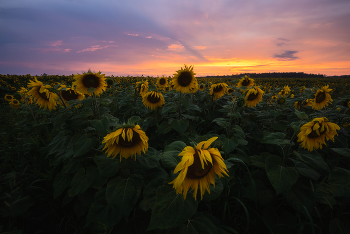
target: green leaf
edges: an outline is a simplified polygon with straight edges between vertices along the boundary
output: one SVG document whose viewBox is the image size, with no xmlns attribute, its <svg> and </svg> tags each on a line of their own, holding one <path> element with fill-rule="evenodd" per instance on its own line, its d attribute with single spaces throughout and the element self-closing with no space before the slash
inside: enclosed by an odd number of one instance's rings
<svg viewBox="0 0 350 234">
<path fill-rule="evenodd" d="M 179 153 L 183 151 L 182 150 L 187 146 L 183 141 L 175 141 L 166 146 L 164 150 L 165 152 L 170 151 L 178 151 Z"/>
<path fill-rule="evenodd" d="M 203 216 L 199 216 L 191 220 L 188 220 L 187 225 L 181 228 L 179 232 L 179 234 L 218 234 L 217 229 L 216 227 L 211 220 L 206 217 L 202 215 Z"/>
<path fill-rule="evenodd" d="M 108 118 L 104 116 L 101 120 L 95 119 L 90 121 L 91 125 L 98 131 L 100 132 L 102 136 L 104 136 L 108 134 L 109 130 L 109 122 Z"/>
<path fill-rule="evenodd" d="M 234 151 L 237 146 L 238 146 L 239 142 L 239 140 L 237 138 L 233 137 L 229 139 L 226 139 L 224 142 L 224 148 L 227 154 L 228 154 L 233 151 Z"/>
<path fill-rule="evenodd" d="M 180 134 L 185 132 L 189 126 L 189 121 L 187 120 L 183 120 L 185 119 L 180 120 L 174 119 L 171 123 L 171 125 L 175 131 L 179 132 Z"/>
<path fill-rule="evenodd" d="M 129 125 L 136 125 L 137 122 L 141 120 L 142 119 L 138 116 L 133 116 L 129 118 L 127 122 Z"/>
<path fill-rule="evenodd" d="M 293 150 L 293 154 L 302 161 L 304 162 L 310 166 L 315 169 L 322 169 L 328 172 L 330 171 L 330 170 L 328 166 L 324 161 L 321 155 L 316 151 L 315 150 L 311 152 L 303 150 L 298 151 L 300 152 L 294 151 Z"/>
<path fill-rule="evenodd" d="M 309 166 L 302 162 L 293 159 L 289 159 L 292 160 L 295 164 L 295 169 L 302 175 L 310 179 L 314 180 L 318 180 L 321 175 L 315 170 L 309 167 Z"/>
<path fill-rule="evenodd" d="M 71 181 L 71 177 L 69 174 L 63 173 L 58 173 L 56 176 L 53 184 L 54 192 L 53 191 L 54 199 L 55 199 L 60 195 L 61 195 L 66 188 L 70 185 Z"/>
<path fill-rule="evenodd" d="M 88 138 L 86 134 L 80 137 L 78 142 L 73 146 L 73 157 L 77 157 L 85 154 L 98 145 L 98 141 L 96 137 Z"/>
<path fill-rule="evenodd" d="M 278 111 L 270 110 L 269 112 L 271 116 L 273 116 L 275 118 L 281 115 L 282 113 L 282 111 Z"/>
<path fill-rule="evenodd" d="M 295 109 L 294 113 L 298 116 L 299 119 L 303 120 L 307 120 L 308 119 L 308 115 L 307 114 L 303 112 L 299 112 L 299 111 Z"/>
<path fill-rule="evenodd" d="M 162 109 L 161 114 L 164 115 L 168 113 L 176 112 L 178 108 L 178 105 L 177 105 L 173 103 L 168 103 L 166 104 L 162 107 Z"/>
<path fill-rule="evenodd" d="M 119 171 L 120 167 L 120 162 L 118 157 L 113 159 L 108 157 L 105 155 L 103 156 L 95 156 L 94 159 L 95 162 L 101 175 L 109 177 L 115 176 L 114 175 Z"/>
<path fill-rule="evenodd" d="M 224 118 L 217 118 L 212 121 L 213 122 L 214 122 L 218 124 L 219 126 L 227 128 L 225 127 L 228 127 L 229 123 L 229 122 L 230 121 Z"/>
<path fill-rule="evenodd" d="M 85 108 L 81 110 L 80 111 L 78 114 L 73 115 L 73 116 L 74 117 L 70 118 L 71 120 L 75 119 L 79 119 L 84 118 L 84 119 L 89 117 L 93 115 L 93 112 L 91 108 Z"/>
<path fill-rule="evenodd" d="M 342 221 L 338 219 L 340 218 L 334 218 L 330 221 L 329 226 L 329 233 L 332 234 L 347 234 L 349 230 L 346 230 L 345 225 L 341 222 Z"/>
<path fill-rule="evenodd" d="M 100 101 L 101 105 L 106 106 L 110 105 L 113 101 L 112 99 L 108 98 L 101 98 Z"/>
<path fill-rule="evenodd" d="M 286 135 L 285 133 L 279 132 L 273 132 L 275 133 L 271 133 L 266 136 L 264 136 L 263 141 L 262 139 L 261 143 L 272 144 L 281 145 L 286 144 L 290 144 L 290 141 L 284 139 Z"/>
<path fill-rule="evenodd" d="M 128 217 L 129 213 L 134 207 L 139 197 L 141 189 L 143 182 L 143 178 L 141 175 L 133 174 L 128 178 L 124 179 L 121 177 L 114 178 L 107 184 L 106 195 L 106 199 L 109 205 L 115 207 L 123 217 Z"/>
<path fill-rule="evenodd" d="M 329 182 L 333 189 L 332 193 L 334 197 L 350 197 L 350 171 L 343 168 L 337 167 L 330 173 L 329 178 Z"/>
<path fill-rule="evenodd" d="M 264 168 L 265 166 L 265 162 L 266 158 L 272 155 L 273 154 L 271 154 L 267 152 L 264 152 L 259 155 L 254 155 L 249 157 L 252 165 L 257 167 Z"/>
<path fill-rule="evenodd" d="M 280 193 L 285 191 L 289 189 L 297 182 L 298 178 L 298 174 L 296 170 L 296 169 L 289 167 L 283 167 L 281 158 L 278 156 L 272 155 L 268 157 L 267 156 L 265 163 L 266 164 L 265 169 L 268 177 L 271 183 L 275 189 L 277 195 Z"/>
<path fill-rule="evenodd" d="M 189 107 L 190 101 L 186 96 L 180 96 L 179 100 L 182 105 L 187 109 Z"/>
<path fill-rule="evenodd" d="M 350 157 L 350 149 L 348 148 L 332 148 L 330 149 L 337 153 L 341 155 L 346 157 Z"/>
<path fill-rule="evenodd" d="M 163 121 L 158 127 L 158 133 L 161 134 L 165 134 L 172 130 L 173 129 L 172 127 L 167 121 Z"/>
<path fill-rule="evenodd" d="M 150 225 L 149 223 L 148 231 L 156 229 L 165 229 L 175 227 L 181 224 L 190 218 L 196 212 L 197 208 L 197 203 L 191 194 L 187 194 L 185 201 L 182 194 L 176 194 L 176 192 L 168 186 L 163 186 L 157 189 L 157 201 L 153 208 L 151 216 Z"/>
<path fill-rule="evenodd" d="M 154 149 L 150 147 L 149 147 L 148 151 L 143 155 L 137 155 L 136 157 L 136 161 L 133 156 L 124 161 L 126 162 L 125 163 L 126 167 L 133 169 L 146 169 L 144 170 L 155 168 L 159 166 L 159 152 Z"/>
<path fill-rule="evenodd" d="M 96 88 L 91 87 L 87 89 L 87 92 L 95 92 Z"/>
<path fill-rule="evenodd" d="M 85 168 L 83 168 L 79 169 L 74 176 L 71 182 L 71 188 L 68 192 L 69 197 L 73 197 L 84 192 L 91 186 L 93 179 L 93 177 L 89 176 L 94 168 L 95 167 L 89 167 L 86 171 Z"/>
</svg>

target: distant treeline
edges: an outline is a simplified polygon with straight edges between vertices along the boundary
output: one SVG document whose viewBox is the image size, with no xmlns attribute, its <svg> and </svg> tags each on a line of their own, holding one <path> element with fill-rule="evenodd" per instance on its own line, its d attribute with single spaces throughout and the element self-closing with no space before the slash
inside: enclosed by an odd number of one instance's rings
<svg viewBox="0 0 350 234">
<path fill-rule="evenodd" d="M 209 77 L 216 78 L 240 78 L 246 75 L 248 75 L 252 78 L 350 78 L 350 75 L 333 76 L 329 76 L 322 74 L 315 74 L 300 72 L 274 72 L 272 73 L 245 73 L 237 74 L 217 76 L 206 76 L 208 79 Z"/>
</svg>

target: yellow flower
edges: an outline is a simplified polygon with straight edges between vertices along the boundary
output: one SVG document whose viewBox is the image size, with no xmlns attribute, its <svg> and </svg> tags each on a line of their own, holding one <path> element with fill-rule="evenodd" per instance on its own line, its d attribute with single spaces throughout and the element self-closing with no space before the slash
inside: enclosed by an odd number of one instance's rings
<svg viewBox="0 0 350 234">
<path fill-rule="evenodd" d="M 6 100 L 10 102 L 11 101 L 14 99 L 13 95 L 6 94 L 4 98 Z"/>
<path fill-rule="evenodd" d="M 105 75 L 103 74 L 89 72 L 87 73 L 73 75 L 75 80 L 72 84 L 72 87 L 76 86 L 75 90 L 76 90 L 84 94 L 93 95 L 93 93 L 95 93 L 96 96 L 100 96 L 106 89 L 107 85 L 105 81 Z M 95 92 L 87 92 L 89 88 L 95 88 Z"/>
<path fill-rule="evenodd" d="M 37 103 L 40 107 L 41 108 L 46 108 L 50 110 L 51 111 L 52 109 L 56 109 L 57 104 L 57 100 L 59 99 L 58 95 L 50 91 L 47 89 L 52 87 L 49 85 L 45 85 L 35 77 L 35 80 L 30 82 L 28 85 L 28 88 L 32 88 L 28 91 L 28 95 L 32 97 L 30 98 Z"/>
<path fill-rule="evenodd" d="M 246 86 L 246 87 L 250 87 L 254 85 L 254 79 L 251 78 L 247 75 L 245 75 L 245 76 L 241 78 L 237 85 L 237 87 Z"/>
<path fill-rule="evenodd" d="M 146 135 L 141 129 L 139 125 L 132 127 L 123 127 L 116 130 L 116 131 L 106 135 L 102 143 L 105 143 L 103 150 L 106 150 L 107 157 L 113 156 L 114 159 L 119 153 L 121 162 L 121 157 L 128 158 L 134 155 L 136 161 L 136 154 L 141 155 L 141 150 L 144 154 L 148 149 L 148 142 L 149 138 Z"/>
<path fill-rule="evenodd" d="M 197 90 L 198 84 L 196 77 L 195 79 L 195 74 L 197 74 L 193 72 L 193 66 L 187 67 L 187 65 L 186 64 L 184 70 L 181 66 L 181 70 L 179 70 L 175 73 L 173 78 L 172 79 L 172 83 L 173 87 L 170 87 L 180 92 L 185 93 L 192 93 L 194 89 Z"/>
<path fill-rule="evenodd" d="M 337 133 L 336 130 L 340 130 L 340 128 L 337 124 L 329 122 L 327 118 L 326 117 L 322 117 L 320 118 L 316 118 L 312 121 L 302 126 L 298 135 L 298 142 L 301 142 L 302 147 L 308 150 L 308 151 L 312 151 L 314 149 L 322 148 L 323 143 L 326 146 L 325 139 L 334 141 L 334 136 L 338 134 Z"/>
<path fill-rule="evenodd" d="M 210 95 L 213 95 L 214 100 L 216 100 L 221 97 L 225 94 L 226 88 L 228 85 L 225 83 L 220 83 L 216 84 L 213 84 L 210 89 Z"/>
<path fill-rule="evenodd" d="M 199 86 L 199 90 L 202 91 L 206 90 L 205 89 L 205 85 L 204 84 L 200 84 Z"/>
<path fill-rule="evenodd" d="M 283 96 L 289 93 L 291 90 L 288 86 L 289 85 L 283 87 L 283 88 L 279 93 L 280 96 Z"/>
<path fill-rule="evenodd" d="M 20 106 L 20 102 L 18 100 L 14 99 L 10 102 L 9 103 L 12 109 L 13 108 L 19 108 Z"/>
<path fill-rule="evenodd" d="M 66 88 L 66 90 L 62 90 L 61 89 L 60 94 L 63 100 L 66 104 L 66 105 L 70 105 L 66 102 L 73 100 L 83 100 L 85 98 L 84 94 L 83 94 L 80 92 L 71 88 Z"/>
<path fill-rule="evenodd" d="M 167 87 L 168 82 L 166 77 L 164 76 L 163 76 L 157 79 L 157 87 L 160 89 L 165 89 L 166 85 Z"/>
<path fill-rule="evenodd" d="M 165 101 L 163 96 L 162 93 L 153 91 L 149 91 L 151 92 L 148 92 L 144 95 L 142 96 L 143 102 L 144 105 L 148 108 L 152 110 L 154 110 L 163 105 L 164 105 Z"/>
<path fill-rule="evenodd" d="M 210 193 L 209 185 L 212 184 L 215 186 L 215 179 L 216 173 L 219 177 L 223 177 L 222 173 L 229 177 L 228 173 L 227 175 L 228 170 L 218 149 L 214 148 L 209 148 L 210 144 L 215 141 L 219 137 L 213 137 L 206 141 L 203 141 L 198 144 L 195 149 L 190 146 L 185 147 L 179 155 L 182 156 L 181 162 L 177 165 L 174 171 L 174 174 L 180 172 L 178 176 L 171 182 L 168 184 L 173 184 L 173 188 L 175 189 L 177 194 L 182 193 L 186 200 L 187 193 L 190 188 L 194 190 L 193 197 L 194 195 L 195 200 L 197 196 L 198 186 L 200 187 L 201 198 L 202 200 L 206 189 Z"/>
<path fill-rule="evenodd" d="M 328 85 L 323 87 L 322 88 L 322 89 L 317 90 L 316 95 L 315 93 L 315 97 L 313 100 L 313 109 L 319 110 L 325 107 L 326 106 L 328 106 L 328 102 L 332 102 L 333 101 L 331 98 L 331 97 L 329 93 L 333 90 L 328 88 L 330 86 Z"/>
<path fill-rule="evenodd" d="M 262 101 L 262 97 L 264 93 L 259 87 L 254 87 L 249 89 L 248 89 L 245 96 L 246 104 L 249 107 L 255 107 L 258 103 Z"/>
<path fill-rule="evenodd" d="M 146 81 L 141 85 L 140 94 L 141 96 L 145 95 L 147 93 L 148 89 L 148 81 Z"/>
</svg>

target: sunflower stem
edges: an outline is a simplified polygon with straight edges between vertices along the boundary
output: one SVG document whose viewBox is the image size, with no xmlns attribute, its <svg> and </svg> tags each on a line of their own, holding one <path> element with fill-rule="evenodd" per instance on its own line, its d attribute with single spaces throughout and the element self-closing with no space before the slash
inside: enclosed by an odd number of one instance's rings
<svg viewBox="0 0 350 234">
<path fill-rule="evenodd" d="M 65 108 L 67 108 L 67 107 L 59 91 L 59 94 L 60 100 Z"/>
<path fill-rule="evenodd" d="M 181 117 L 181 100 L 182 94 L 180 91 L 179 105 L 179 113 L 178 118 L 180 121 Z"/>
</svg>

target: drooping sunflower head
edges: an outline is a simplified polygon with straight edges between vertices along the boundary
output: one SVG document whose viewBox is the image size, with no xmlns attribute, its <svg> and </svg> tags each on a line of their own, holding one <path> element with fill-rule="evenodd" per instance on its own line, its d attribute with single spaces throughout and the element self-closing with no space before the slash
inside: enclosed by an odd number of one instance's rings
<svg viewBox="0 0 350 234">
<path fill-rule="evenodd" d="M 168 81 L 166 77 L 164 76 L 163 76 L 157 79 L 157 85 L 158 89 L 165 89 L 167 87 L 168 83 Z"/>
<path fill-rule="evenodd" d="M 131 156 L 135 156 L 136 161 L 136 154 L 141 155 L 141 152 L 145 153 L 148 149 L 148 142 L 149 138 L 146 135 L 144 131 L 143 132 L 138 124 L 133 127 L 129 126 L 122 127 L 113 132 L 106 135 L 101 143 L 105 143 L 103 150 L 107 151 L 106 152 L 108 157 L 112 156 L 114 159 L 120 153 L 120 162 L 122 157 L 127 159 Z"/>
<path fill-rule="evenodd" d="M 302 106 L 304 107 L 311 106 L 312 108 L 313 104 L 313 99 L 308 99 L 304 101 L 303 100 Z"/>
<path fill-rule="evenodd" d="M 337 124 L 329 122 L 327 118 L 326 117 L 322 117 L 320 118 L 316 118 L 312 121 L 302 126 L 298 135 L 298 142 L 301 142 L 301 146 L 309 151 L 320 148 L 322 149 L 322 145 L 326 145 L 325 140 L 330 140 L 334 141 L 334 136 L 338 134 L 337 133 L 336 130 L 340 130 L 340 128 Z"/>
<path fill-rule="evenodd" d="M 29 95 L 27 94 L 28 90 L 25 88 L 23 87 L 22 86 L 18 92 L 20 93 L 20 95 L 25 96 Z"/>
<path fill-rule="evenodd" d="M 88 72 L 86 73 L 73 75 L 75 80 L 72 84 L 72 87 L 76 86 L 75 90 L 76 90 L 84 94 L 92 95 L 95 94 L 96 96 L 100 96 L 106 89 L 107 85 L 105 80 L 105 76 L 104 74 Z M 92 92 L 89 92 L 88 89 L 92 89 L 90 88 L 96 89 Z"/>
<path fill-rule="evenodd" d="M 343 106 L 347 108 L 350 108 L 350 99 L 346 99 L 343 103 Z"/>
<path fill-rule="evenodd" d="M 262 101 L 263 97 L 264 91 L 263 91 L 258 87 L 254 87 L 247 90 L 245 95 L 246 105 L 248 107 L 255 107 L 258 103 Z"/>
<path fill-rule="evenodd" d="M 141 96 L 145 95 L 147 93 L 148 89 L 148 81 L 145 81 L 145 82 L 141 84 L 139 93 L 140 93 Z"/>
<path fill-rule="evenodd" d="M 329 102 L 331 102 L 333 101 L 329 92 L 333 90 L 328 88 L 330 86 L 326 85 L 328 86 L 325 86 L 320 89 L 318 89 L 313 100 L 313 109 L 319 110 L 325 107 L 326 106 L 328 106 Z"/>
<path fill-rule="evenodd" d="M 227 89 L 227 94 L 232 95 L 232 94 L 234 91 L 234 89 L 230 88 Z"/>
<path fill-rule="evenodd" d="M 198 85 L 197 80 L 195 77 L 196 73 L 193 72 L 193 66 L 186 67 L 188 66 L 186 65 L 185 64 L 185 68 L 182 68 L 175 73 L 173 78 L 172 79 L 173 88 L 180 92 L 185 93 L 189 93 L 193 92 L 193 89 L 197 87 L 195 86 Z"/>
<path fill-rule="evenodd" d="M 66 88 L 66 90 L 62 90 L 60 91 L 60 95 L 67 106 L 69 104 L 66 102 L 73 100 L 83 100 L 85 97 L 85 95 L 78 91 L 71 88 Z"/>
<path fill-rule="evenodd" d="M 14 99 L 13 95 L 6 94 L 4 97 L 4 99 L 10 102 Z"/>
<path fill-rule="evenodd" d="M 195 149 L 190 146 L 185 147 L 179 155 L 182 156 L 181 162 L 177 165 L 174 171 L 174 174 L 180 172 L 178 176 L 171 182 L 168 184 L 173 184 L 173 188 L 175 189 L 177 194 L 182 193 L 186 200 L 187 193 L 190 188 L 193 190 L 193 195 L 196 200 L 197 196 L 198 187 L 200 188 L 201 200 L 206 190 L 210 193 L 209 185 L 212 184 L 215 186 L 215 176 L 223 177 L 223 173 L 224 175 L 229 176 L 227 173 L 228 171 L 226 166 L 220 153 L 218 149 L 214 148 L 209 148 L 210 144 L 215 141 L 219 137 L 213 137 L 206 141 L 203 141 L 198 144 Z"/>
<path fill-rule="evenodd" d="M 219 83 L 211 85 L 210 91 L 210 95 L 213 95 L 213 100 L 216 100 L 224 95 L 226 91 L 226 89 L 228 85 L 225 83 Z"/>
<path fill-rule="evenodd" d="M 27 86 L 31 88 L 28 92 L 28 94 L 34 102 L 35 101 L 40 107 L 41 108 L 46 108 L 50 110 L 51 111 L 52 109 L 56 109 L 57 103 L 57 102 L 59 98 L 57 94 L 49 91 L 50 85 L 45 85 L 35 77 L 35 81 L 30 81 L 29 85 Z"/>
<path fill-rule="evenodd" d="M 199 84 L 199 89 L 200 91 L 204 91 L 205 89 L 205 84 Z"/>
<path fill-rule="evenodd" d="M 108 79 L 107 78 L 106 83 L 108 87 L 112 86 L 114 82 L 113 79 Z"/>
<path fill-rule="evenodd" d="M 249 75 L 246 75 L 240 79 L 237 85 L 237 87 L 245 86 L 246 87 L 250 87 L 254 85 L 254 79 L 250 78 Z"/>
<path fill-rule="evenodd" d="M 152 110 L 154 110 L 163 105 L 164 105 L 165 101 L 163 96 L 162 93 L 154 91 L 149 91 L 151 92 L 148 92 L 144 95 L 142 96 L 143 102 L 144 105 L 148 108 Z"/>
</svg>

